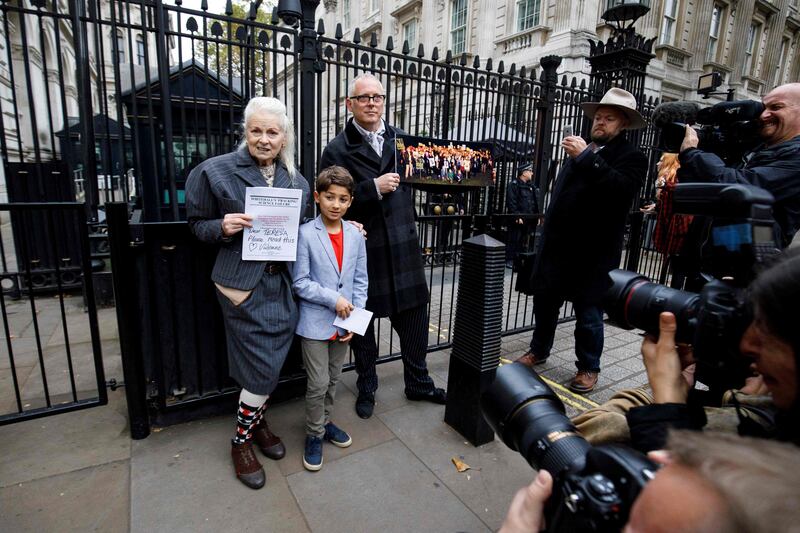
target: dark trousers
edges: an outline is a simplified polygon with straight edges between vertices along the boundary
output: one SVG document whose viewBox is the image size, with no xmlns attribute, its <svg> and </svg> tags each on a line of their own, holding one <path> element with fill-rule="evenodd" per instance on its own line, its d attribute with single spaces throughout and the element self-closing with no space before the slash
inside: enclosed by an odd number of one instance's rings
<svg viewBox="0 0 800 533">
<path fill-rule="evenodd" d="M 506 247 L 506 261 L 514 261 L 521 252 L 528 251 L 528 236 L 534 232 L 536 226 L 528 221 L 522 224 L 516 224 L 516 220 L 512 220 L 508 227 Z"/>
<path fill-rule="evenodd" d="M 399 338 L 404 370 L 405 392 L 425 393 L 433 390 L 434 384 L 428 373 L 426 361 L 428 338 L 428 316 L 427 303 L 418 307 L 393 314 L 389 317 L 392 325 Z M 363 337 L 355 335 L 350 343 L 353 349 L 357 374 L 357 388 L 360 393 L 374 393 L 378 387 L 378 378 L 376 372 L 376 361 L 378 357 L 378 350 L 375 338 L 373 319 Z"/>
<path fill-rule="evenodd" d="M 574 333 L 575 341 L 576 365 L 579 370 L 595 371 L 599 372 L 604 339 L 603 314 L 602 306 L 595 302 L 589 303 L 576 300 L 573 304 L 576 317 L 576 324 Z M 530 345 L 531 351 L 540 358 L 548 357 L 552 348 L 560 310 L 566 299 L 549 293 L 536 293 L 534 297 L 534 304 L 535 327 Z"/>
</svg>

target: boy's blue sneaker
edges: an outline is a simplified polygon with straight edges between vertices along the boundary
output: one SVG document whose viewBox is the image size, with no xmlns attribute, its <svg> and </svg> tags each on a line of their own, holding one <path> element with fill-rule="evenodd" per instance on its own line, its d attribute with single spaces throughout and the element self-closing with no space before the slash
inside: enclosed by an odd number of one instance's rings
<svg viewBox="0 0 800 533">
<path fill-rule="evenodd" d="M 317 471 L 321 469 L 323 464 L 322 449 L 322 439 L 311 435 L 307 435 L 305 443 L 305 448 L 303 458 L 303 464 L 306 469 L 310 471 Z"/>
<path fill-rule="evenodd" d="M 331 422 L 330 422 L 325 425 L 325 432 L 324 439 L 338 447 L 343 448 L 349 447 L 352 443 L 352 438 L 344 431 Z"/>
</svg>

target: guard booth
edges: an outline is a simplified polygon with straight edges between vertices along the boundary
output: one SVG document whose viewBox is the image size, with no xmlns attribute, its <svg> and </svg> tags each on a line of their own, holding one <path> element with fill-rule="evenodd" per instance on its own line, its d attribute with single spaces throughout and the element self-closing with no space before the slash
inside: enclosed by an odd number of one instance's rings
<svg viewBox="0 0 800 533">
<path fill-rule="evenodd" d="M 92 119 L 92 127 L 94 131 L 98 200 L 100 204 L 113 201 L 126 201 L 135 192 L 135 186 L 129 172 L 133 156 L 131 130 L 105 114 L 96 114 Z M 81 145 L 81 135 L 82 125 L 79 117 L 68 117 L 66 127 L 55 134 L 59 141 L 61 158 L 70 170 L 74 189 L 69 201 L 86 201 L 85 163 L 82 159 L 83 149 Z"/>
<path fill-rule="evenodd" d="M 145 217 L 144 222 L 176 220 L 171 200 L 173 183 L 178 206 L 178 220 L 185 220 L 185 181 L 192 168 L 209 157 L 230 152 L 237 141 L 239 133 L 233 125 L 241 123 L 244 104 L 241 78 L 220 76 L 206 65 L 192 59 L 170 69 L 169 76 L 170 102 L 164 103 L 157 69 L 142 77 L 133 85 L 128 81 L 120 96 L 124 106 L 128 122 L 134 132 L 134 146 L 142 147 L 134 152 L 134 168 L 139 180 L 141 207 Z M 171 115 L 172 127 L 171 135 L 166 135 L 161 117 Z M 174 169 L 168 163 L 165 142 L 171 142 Z"/>
</svg>

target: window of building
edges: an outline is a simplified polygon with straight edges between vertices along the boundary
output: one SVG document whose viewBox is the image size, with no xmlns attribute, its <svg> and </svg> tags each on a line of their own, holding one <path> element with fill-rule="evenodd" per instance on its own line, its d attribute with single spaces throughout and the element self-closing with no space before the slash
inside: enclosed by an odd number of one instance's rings
<svg viewBox="0 0 800 533">
<path fill-rule="evenodd" d="M 791 45 L 791 41 L 789 37 L 783 37 L 779 63 L 776 69 L 776 77 L 774 85 L 779 85 L 785 83 L 787 81 L 787 74 L 791 71 L 792 59 L 790 55 Z"/>
<path fill-rule="evenodd" d="M 661 31 L 660 44 L 674 45 L 675 33 L 677 24 L 678 0 L 665 0 L 664 14 Z"/>
<path fill-rule="evenodd" d="M 394 114 L 394 120 L 392 124 L 402 129 L 406 130 L 405 119 L 406 113 L 404 108 L 396 108 Z"/>
<path fill-rule="evenodd" d="M 380 8 L 380 1 L 378 0 L 370 0 L 370 13 L 374 13 L 378 11 Z"/>
<path fill-rule="evenodd" d="M 417 19 L 411 19 L 403 25 L 403 40 L 408 42 L 409 49 L 413 52 L 417 46 Z"/>
<path fill-rule="evenodd" d="M 466 50 L 467 17 L 468 0 L 451 0 L 451 16 L 450 47 L 453 54 L 462 54 Z"/>
<path fill-rule="evenodd" d="M 120 65 L 125 63 L 125 44 L 123 35 L 120 30 L 116 35 L 116 45 L 117 61 Z"/>
<path fill-rule="evenodd" d="M 343 22 L 343 28 L 346 30 L 350 28 L 351 22 L 351 9 L 350 0 L 342 0 Z"/>
<path fill-rule="evenodd" d="M 137 52 L 137 65 L 145 65 L 145 46 L 143 36 L 139 35 L 136 40 Z"/>
<path fill-rule="evenodd" d="M 757 65 L 756 66 L 757 61 L 755 59 L 756 47 L 760 34 L 760 24 L 752 23 L 748 31 L 745 49 L 745 61 L 742 73 L 747 76 L 754 76 Z"/>
<path fill-rule="evenodd" d="M 541 0 L 517 0 L 517 31 L 522 31 L 533 27 L 539 24 L 540 20 L 540 16 Z"/>
<path fill-rule="evenodd" d="M 724 13 L 724 7 L 720 4 L 715 4 L 713 9 L 711 22 L 709 32 L 709 38 L 706 57 L 706 61 L 711 62 L 717 62 L 718 47 L 721 27 Z"/>
</svg>

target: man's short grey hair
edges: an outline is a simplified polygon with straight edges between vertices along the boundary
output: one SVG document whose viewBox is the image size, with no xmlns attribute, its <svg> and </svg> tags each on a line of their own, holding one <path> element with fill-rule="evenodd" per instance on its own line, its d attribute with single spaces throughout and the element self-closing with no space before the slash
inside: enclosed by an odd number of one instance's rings
<svg viewBox="0 0 800 533">
<path fill-rule="evenodd" d="M 673 460 L 693 470 L 715 489 L 726 506 L 725 513 L 715 529 L 720 532 L 765 533 L 779 531 L 797 531 L 800 524 L 800 476 L 800 449 L 790 444 L 767 440 L 741 437 L 737 435 L 706 432 L 672 431 L 669 437 L 667 447 Z"/>
<path fill-rule="evenodd" d="M 351 80 L 351 81 L 348 87 L 348 97 L 355 96 L 355 87 L 357 82 L 361 80 L 372 80 L 378 83 L 380 86 L 381 95 L 385 93 L 385 90 L 383 85 L 379 78 L 374 75 L 370 73 L 362 73 Z"/>
<path fill-rule="evenodd" d="M 279 154 L 279 158 L 286 168 L 291 178 L 294 179 L 297 172 L 294 161 L 295 155 L 295 137 L 293 125 L 287 114 L 286 106 L 278 99 L 271 97 L 264 97 L 260 96 L 251 98 L 245 107 L 243 119 L 241 124 L 242 132 L 242 140 L 239 145 L 239 149 L 246 146 L 246 135 L 248 122 L 255 114 L 264 113 L 271 115 L 277 118 L 282 132 L 286 138 L 286 144 Z"/>
</svg>

